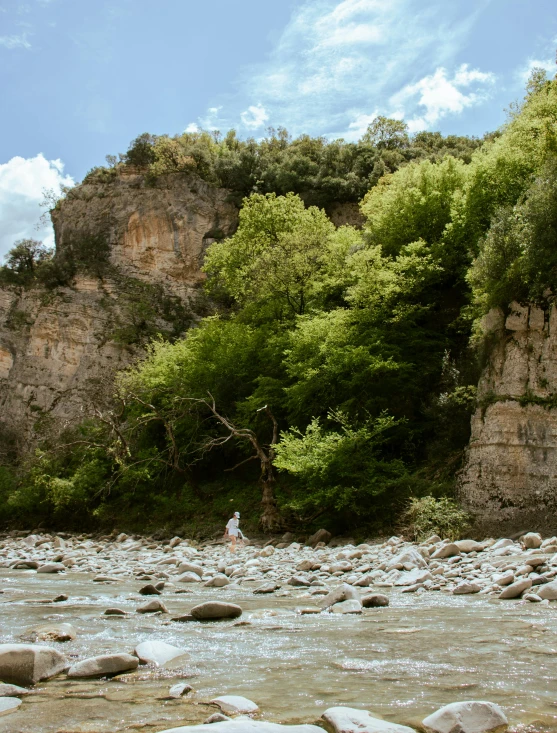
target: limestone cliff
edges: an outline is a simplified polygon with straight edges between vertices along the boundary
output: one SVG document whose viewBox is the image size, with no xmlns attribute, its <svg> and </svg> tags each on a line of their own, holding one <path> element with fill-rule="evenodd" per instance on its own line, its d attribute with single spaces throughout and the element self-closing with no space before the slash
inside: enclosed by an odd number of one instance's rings
<svg viewBox="0 0 557 733">
<path fill-rule="evenodd" d="M 488 361 L 478 385 L 478 407 L 472 419 L 472 433 L 465 466 L 460 478 L 460 494 L 465 505 L 476 515 L 480 529 L 501 533 L 533 528 L 555 531 L 557 512 L 557 404 L 554 399 L 557 389 L 557 313 L 554 306 L 547 309 L 513 303 L 507 318 L 500 309 L 489 313 L 484 322 L 488 346 Z"/>
<path fill-rule="evenodd" d="M 53 212 L 56 240 L 57 256 L 75 255 L 78 250 L 92 262 L 108 259 L 101 276 L 77 273 L 66 286 L 54 288 L 6 286 L 0 290 L 0 441 L 4 454 L 9 448 L 20 454 L 31 448 L 37 437 L 76 422 L 87 414 L 91 402 L 103 401 L 111 388 L 112 375 L 138 357 L 146 340 L 158 332 L 182 333 L 198 316 L 196 299 L 203 276 L 199 268 L 205 247 L 215 238 L 232 234 L 237 224 L 237 208 L 227 201 L 227 192 L 210 186 L 197 178 L 178 175 L 161 177 L 153 188 L 146 185 L 142 175 L 125 172 L 114 177 L 86 182 L 75 188 Z"/>
</svg>

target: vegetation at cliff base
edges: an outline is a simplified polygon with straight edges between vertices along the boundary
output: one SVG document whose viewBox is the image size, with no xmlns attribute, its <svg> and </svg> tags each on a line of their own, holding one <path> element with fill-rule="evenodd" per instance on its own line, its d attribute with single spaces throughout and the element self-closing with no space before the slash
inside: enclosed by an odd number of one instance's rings
<svg viewBox="0 0 557 733">
<path fill-rule="evenodd" d="M 463 461 L 482 353 L 472 338 L 478 319 L 491 307 L 508 308 L 510 301 L 535 301 L 545 306 L 556 290 L 557 268 L 557 83 L 536 75 L 525 99 L 500 132 L 480 142 L 423 133 L 410 138 L 404 125 L 381 119 L 358 144 L 302 138 L 292 141 L 281 131 L 260 142 L 190 132 L 175 138 L 140 136 L 119 165 L 142 167 L 150 180 L 166 173 L 193 170 L 205 180 L 245 194 L 235 235 L 210 244 L 205 261 L 206 291 L 214 310 L 179 339 L 153 338 L 145 359 L 119 375 L 113 407 L 71 432 L 52 450 L 47 444 L 19 478 L 17 488 L 4 480 L 4 512 L 13 516 L 33 511 L 56 523 L 80 512 L 80 521 L 136 524 L 151 515 L 154 522 L 175 526 L 226 513 L 232 499 L 254 526 L 261 517 L 263 528 L 323 525 L 335 531 L 380 530 L 398 526 L 403 516 L 417 538 L 437 529 L 455 537 L 469 519 L 452 503 L 455 473 Z M 322 206 L 360 199 L 364 228 L 334 227 Z"/>
</svg>

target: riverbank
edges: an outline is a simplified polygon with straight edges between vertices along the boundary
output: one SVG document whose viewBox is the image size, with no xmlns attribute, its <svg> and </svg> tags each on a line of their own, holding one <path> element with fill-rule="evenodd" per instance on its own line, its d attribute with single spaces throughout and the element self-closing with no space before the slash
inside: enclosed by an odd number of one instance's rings
<svg viewBox="0 0 557 733">
<path fill-rule="evenodd" d="M 312 548 L 293 543 L 284 548 L 249 546 L 233 554 L 222 544 L 197 545 L 182 538 L 161 542 L 139 537 L 34 536 L 0 538 L 0 641 L 53 647 L 68 660 L 66 671 L 29 687 L 16 711 L 0 719 L 0 731 L 68 731 L 84 733 L 137 730 L 138 726 L 152 732 L 203 722 L 217 709 L 210 701 L 221 695 L 243 695 L 259 705 L 258 719 L 293 724 L 316 722 L 327 708 L 340 705 L 362 708 L 393 722 L 417 727 L 423 718 L 447 703 L 473 699 L 489 700 L 500 705 L 513 727 L 537 723 L 551 729 L 555 722 L 553 657 L 557 652 L 557 605 L 548 600 L 557 573 L 556 542 L 526 537 L 527 546 L 511 540 L 458 543 L 435 541 L 419 545 L 392 538 L 385 543 Z M 109 678 L 68 676 L 67 671 L 89 659 L 109 655 L 132 655 L 146 641 L 161 642 L 177 650 L 170 661 L 149 661 Z M 216 622 L 189 619 L 192 610 L 210 601 L 241 607 L 241 616 Z M 55 641 L 63 623 L 74 629 L 68 641 Z M 170 689 L 181 684 L 195 688 L 172 699 Z M 160 606 L 152 613 L 137 612 L 152 602 Z M 518 582 L 524 584 L 520 597 L 504 599 L 516 592 Z"/>
</svg>

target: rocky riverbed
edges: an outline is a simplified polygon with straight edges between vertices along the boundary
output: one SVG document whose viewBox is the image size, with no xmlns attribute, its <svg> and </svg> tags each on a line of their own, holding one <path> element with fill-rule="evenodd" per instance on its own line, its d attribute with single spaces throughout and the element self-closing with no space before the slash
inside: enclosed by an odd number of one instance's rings
<svg viewBox="0 0 557 733">
<path fill-rule="evenodd" d="M 557 540 L 529 533 L 519 539 L 450 542 L 435 536 L 418 545 L 394 536 L 385 542 L 330 547 L 314 538 L 313 547 L 287 541 L 243 547 L 233 554 L 220 542 L 199 544 L 178 537 L 162 542 L 147 537 L 20 534 L 0 538 L 0 689 L 0 732 L 86 733 L 145 729 L 154 732 L 203 723 L 218 711 L 236 719 L 212 724 L 214 733 L 258 729 L 258 724 L 280 723 L 293 725 L 316 724 L 342 732 L 388 730 L 398 733 L 395 724 L 437 730 L 423 721 L 442 706 L 467 701 L 489 701 L 497 708 L 475 708 L 439 714 L 451 730 L 456 719 L 462 731 L 503 730 L 509 720 L 510 728 L 557 729 L 556 685 L 557 671 Z M 255 708 L 227 709 L 218 701 L 224 696 L 240 696 Z"/>
</svg>

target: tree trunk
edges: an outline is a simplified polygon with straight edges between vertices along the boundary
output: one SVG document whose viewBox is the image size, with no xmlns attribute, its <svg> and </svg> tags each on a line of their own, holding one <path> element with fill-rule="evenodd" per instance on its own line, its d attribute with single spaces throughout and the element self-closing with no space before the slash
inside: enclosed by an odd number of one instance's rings
<svg viewBox="0 0 557 733">
<path fill-rule="evenodd" d="M 276 532 L 281 530 L 283 526 L 282 518 L 279 513 L 274 492 L 275 480 L 273 476 L 267 475 L 261 479 L 262 491 L 262 502 L 261 500 L 262 513 L 259 521 L 261 529 L 265 532 Z"/>
</svg>

